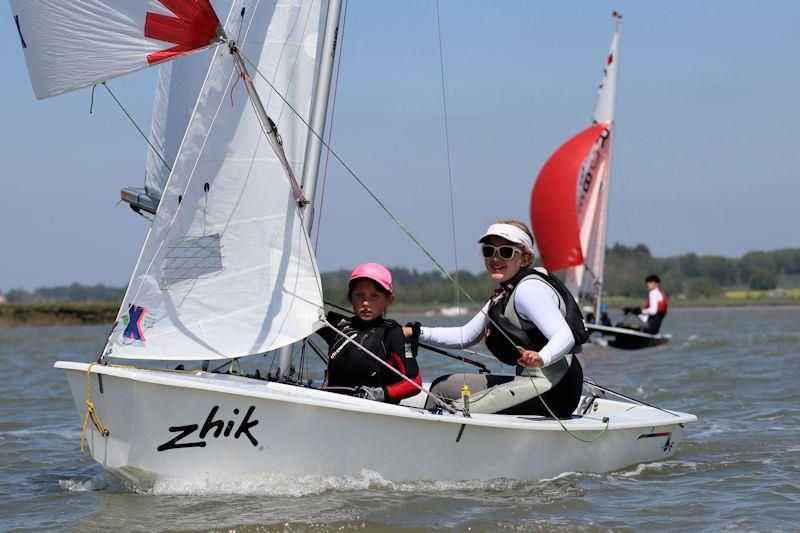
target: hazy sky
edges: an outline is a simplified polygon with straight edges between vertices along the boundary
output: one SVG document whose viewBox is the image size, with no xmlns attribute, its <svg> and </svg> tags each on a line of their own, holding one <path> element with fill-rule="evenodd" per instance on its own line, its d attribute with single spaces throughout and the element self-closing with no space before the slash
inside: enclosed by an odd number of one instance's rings
<svg viewBox="0 0 800 533">
<path fill-rule="evenodd" d="M 454 177 L 459 265 L 477 271 L 480 267 L 475 239 L 491 220 L 508 215 L 527 221 L 530 188 L 544 160 L 568 137 L 588 126 L 614 26 L 611 10 L 623 13 L 616 132 L 608 231 L 608 242 L 645 243 L 659 256 L 693 252 L 737 256 L 749 250 L 800 246 L 800 130 L 800 60 L 800 2 L 700 2 L 440 0 Z M 44 101 L 35 101 L 8 3 L 0 2 L 3 83 L 0 87 L 3 141 L 0 145 L 0 218 L 1 236 L 0 289 L 81 282 L 127 284 L 149 224 L 117 201 L 120 187 L 142 184 L 147 146 L 110 98 L 98 89 L 93 115 L 88 114 L 89 89 Z M 434 1 L 350 0 L 332 145 L 448 268 L 454 267 Z M 342 169 L 333 165 L 328 175 L 318 260 L 323 271 L 370 260 L 428 270 L 434 267 Z M 149 130 L 156 71 L 152 69 L 109 83 L 140 124 Z"/>
</svg>

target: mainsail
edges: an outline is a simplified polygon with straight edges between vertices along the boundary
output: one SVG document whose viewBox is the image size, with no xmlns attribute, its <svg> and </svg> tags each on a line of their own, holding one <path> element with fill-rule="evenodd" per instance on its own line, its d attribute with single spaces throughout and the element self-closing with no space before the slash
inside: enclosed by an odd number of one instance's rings
<svg viewBox="0 0 800 533">
<path fill-rule="evenodd" d="M 531 220 L 537 243 L 545 267 L 554 271 L 567 269 L 566 284 L 576 299 L 592 301 L 596 305 L 598 314 L 601 301 L 605 255 L 605 242 L 615 101 L 621 16 L 614 12 L 617 23 L 609 54 L 606 59 L 591 126 L 562 145 L 545 164 L 536 181 L 531 196 Z"/>
<path fill-rule="evenodd" d="M 238 52 L 259 69 L 260 75 L 253 72 L 252 82 L 279 131 L 287 169 L 274 150 L 275 132 L 268 139 L 250 101 L 239 69 L 235 68 L 230 50 L 223 48 L 214 54 L 160 204 L 134 272 L 105 353 L 114 357 L 144 359 L 221 359 L 259 353 L 293 343 L 317 330 L 322 305 L 321 283 L 309 241 L 288 174 L 301 175 L 308 137 L 307 126 L 313 100 L 323 6 L 321 0 L 237 0 L 224 30 L 215 26 L 215 37 L 236 36 Z M 58 51 L 45 40 L 24 44 L 34 87 L 40 97 L 50 96 L 102 81 L 200 47 L 193 33 L 207 27 L 188 24 L 183 35 L 171 37 L 174 47 L 131 36 L 136 26 L 141 35 L 156 4 L 170 8 L 176 21 L 186 21 L 190 13 L 206 13 L 200 20 L 206 25 L 208 11 L 218 20 L 208 0 L 92 0 L 59 0 L 22 2 L 14 0 L 11 5 L 20 16 L 21 35 L 38 35 L 26 28 L 46 28 L 75 33 L 83 30 L 72 8 L 85 8 L 92 13 L 92 26 L 98 34 L 101 21 L 107 25 L 106 33 L 96 38 L 82 38 L 82 44 L 110 50 L 108 63 L 71 76 L 60 68 L 38 69 Z M 116 31 L 120 40 L 145 53 L 139 62 L 124 61 L 113 44 Z M 77 61 L 78 48 L 72 46 L 62 49 L 66 63 Z M 124 18 L 120 28 L 111 23 Z"/>
</svg>

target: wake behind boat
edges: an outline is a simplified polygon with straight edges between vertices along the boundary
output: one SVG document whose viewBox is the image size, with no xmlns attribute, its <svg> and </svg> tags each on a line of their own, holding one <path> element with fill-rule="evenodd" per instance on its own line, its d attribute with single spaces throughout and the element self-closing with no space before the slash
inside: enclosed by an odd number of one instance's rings
<svg viewBox="0 0 800 533">
<path fill-rule="evenodd" d="M 603 397 L 607 389 L 591 385 L 573 415 L 563 420 L 531 416 L 469 414 L 468 407 L 445 405 L 438 413 L 423 409 L 423 393 L 402 405 L 391 405 L 332 393 L 290 380 L 294 346 L 325 324 L 321 282 L 309 236 L 341 5 L 335 0 L 323 5 L 315 0 L 239 1 L 223 22 L 208 0 L 51 0 L 45 4 L 11 0 L 36 95 L 45 98 L 88 86 L 209 47 L 214 51 L 157 207 L 153 221 L 116 320 L 97 363 L 57 362 L 54 366 L 66 374 L 78 410 L 83 414 L 84 436 L 94 458 L 109 472 L 143 486 L 160 478 L 227 477 L 259 471 L 291 474 L 357 474 L 370 469 L 389 479 L 539 479 L 570 471 L 601 472 L 672 456 L 686 423 L 696 420 L 695 416 Z M 275 381 L 205 371 L 161 370 L 115 364 L 115 360 L 163 361 L 223 361 L 281 350 L 281 364 Z M 415 457 L 415 461 L 387 462 L 390 455 Z"/>
</svg>

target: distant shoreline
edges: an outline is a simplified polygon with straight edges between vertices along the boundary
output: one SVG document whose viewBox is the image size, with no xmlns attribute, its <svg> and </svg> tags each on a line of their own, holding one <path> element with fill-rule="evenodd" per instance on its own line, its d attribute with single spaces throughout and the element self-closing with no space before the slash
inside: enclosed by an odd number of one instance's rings
<svg viewBox="0 0 800 533">
<path fill-rule="evenodd" d="M 59 303 L 28 303 L 0 304 L 0 328 L 22 327 L 111 324 L 116 317 L 120 304 L 113 302 L 61 302 Z M 719 298 L 683 300 L 679 299 L 670 302 L 671 307 L 685 309 L 759 307 L 785 307 L 800 306 L 800 298 L 775 298 L 758 297 L 754 298 Z M 438 312 L 444 306 L 419 306 L 398 304 L 392 307 L 393 312 L 402 314 Z M 639 305 L 642 303 L 637 301 L 612 297 L 606 300 L 612 312 L 623 307 Z M 477 312 L 478 308 L 466 308 L 467 315 Z"/>
</svg>

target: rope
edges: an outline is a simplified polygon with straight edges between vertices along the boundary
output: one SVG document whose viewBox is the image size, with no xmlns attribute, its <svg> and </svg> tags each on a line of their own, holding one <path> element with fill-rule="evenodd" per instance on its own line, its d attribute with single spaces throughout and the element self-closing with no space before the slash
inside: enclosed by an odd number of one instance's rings
<svg viewBox="0 0 800 533">
<path fill-rule="evenodd" d="M 455 295 L 458 317 L 462 316 L 460 291 L 458 289 L 459 283 L 459 266 L 457 246 L 456 225 L 455 217 L 451 151 L 450 146 L 448 117 L 442 41 L 439 0 L 436 0 L 435 4 L 440 72 L 445 141 L 448 175 L 451 226 L 455 272 L 455 280 L 456 286 Z M 464 402 L 465 410 L 468 410 L 468 399 L 471 393 L 466 382 L 466 360 L 462 358 L 462 368 L 464 380 L 462 390 L 462 397 Z M 459 330 L 461 343 L 460 348 L 464 350 L 463 331 Z"/>
<path fill-rule="evenodd" d="M 474 299 L 467 293 L 433 255 L 428 250 L 376 195 L 356 173 L 322 137 L 319 133 L 315 131 L 307 121 L 302 116 L 285 98 L 248 57 L 242 54 L 240 49 L 240 55 L 254 70 L 286 104 L 295 114 L 307 128 L 323 145 L 367 193 L 406 234 L 447 278 L 456 285 L 459 290 L 468 297 L 471 302 L 476 303 Z"/>
<path fill-rule="evenodd" d="M 581 442 L 588 443 L 594 442 L 602 436 L 609 428 L 610 420 L 608 417 L 604 417 L 605 427 L 593 437 L 589 439 L 585 439 L 577 435 L 568 429 L 563 423 L 560 418 L 556 416 L 544 400 L 539 392 L 532 375 L 531 377 L 529 374 L 529 378 L 533 386 L 537 396 L 551 417 L 556 420 L 563 430 L 572 437 Z M 572 354 L 576 357 L 578 356 Z"/>
<path fill-rule="evenodd" d="M 353 344 L 358 348 L 397 375 L 431 398 L 444 409 L 452 414 L 456 414 L 456 410 L 452 407 L 443 401 L 437 396 L 424 387 L 418 384 L 369 350 L 337 328 L 327 320 L 324 316 L 321 321 L 326 324 L 333 331 L 345 340 L 344 347 L 348 342 Z"/>
<path fill-rule="evenodd" d="M 84 449 L 86 434 L 88 427 L 88 423 L 90 419 L 102 437 L 107 437 L 110 433 L 101 423 L 97 414 L 93 403 L 91 400 L 91 368 L 98 363 L 93 361 L 87 368 L 86 402 L 87 406 L 87 411 L 83 423 L 80 447 L 81 454 L 84 454 Z"/>
<path fill-rule="evenodd" d="M 602 386 L 590 380 L 584 380 L 584 383 L 590 386 L 590 387 L 594 387 L 603 391 L 627 400 L 634 402 L 638 404 L 664 412 L 676 417 L 680 417 L 680 415 L 670 411 L 642 401 L 638 400 L 634 398 L 612 390 L 604 386 Z"/>
<path fill-rule="evenodd" d="M 172 171 L 172 167 L 168 164 L 164 158 L 151 142 L 147 135 L 143 131 L 113 92 L 111 91 L 106 82 L 102 82 L 103 86 L 112 97 L 117 104 L 130 121 L 142 136 L 156 155 L 169 170 Z M 92 107 L 93 105 L 95 84 L 92 90 Z M 90 106 L 90 108 L 90 114 L 92 111 Z"/>
</svg>

